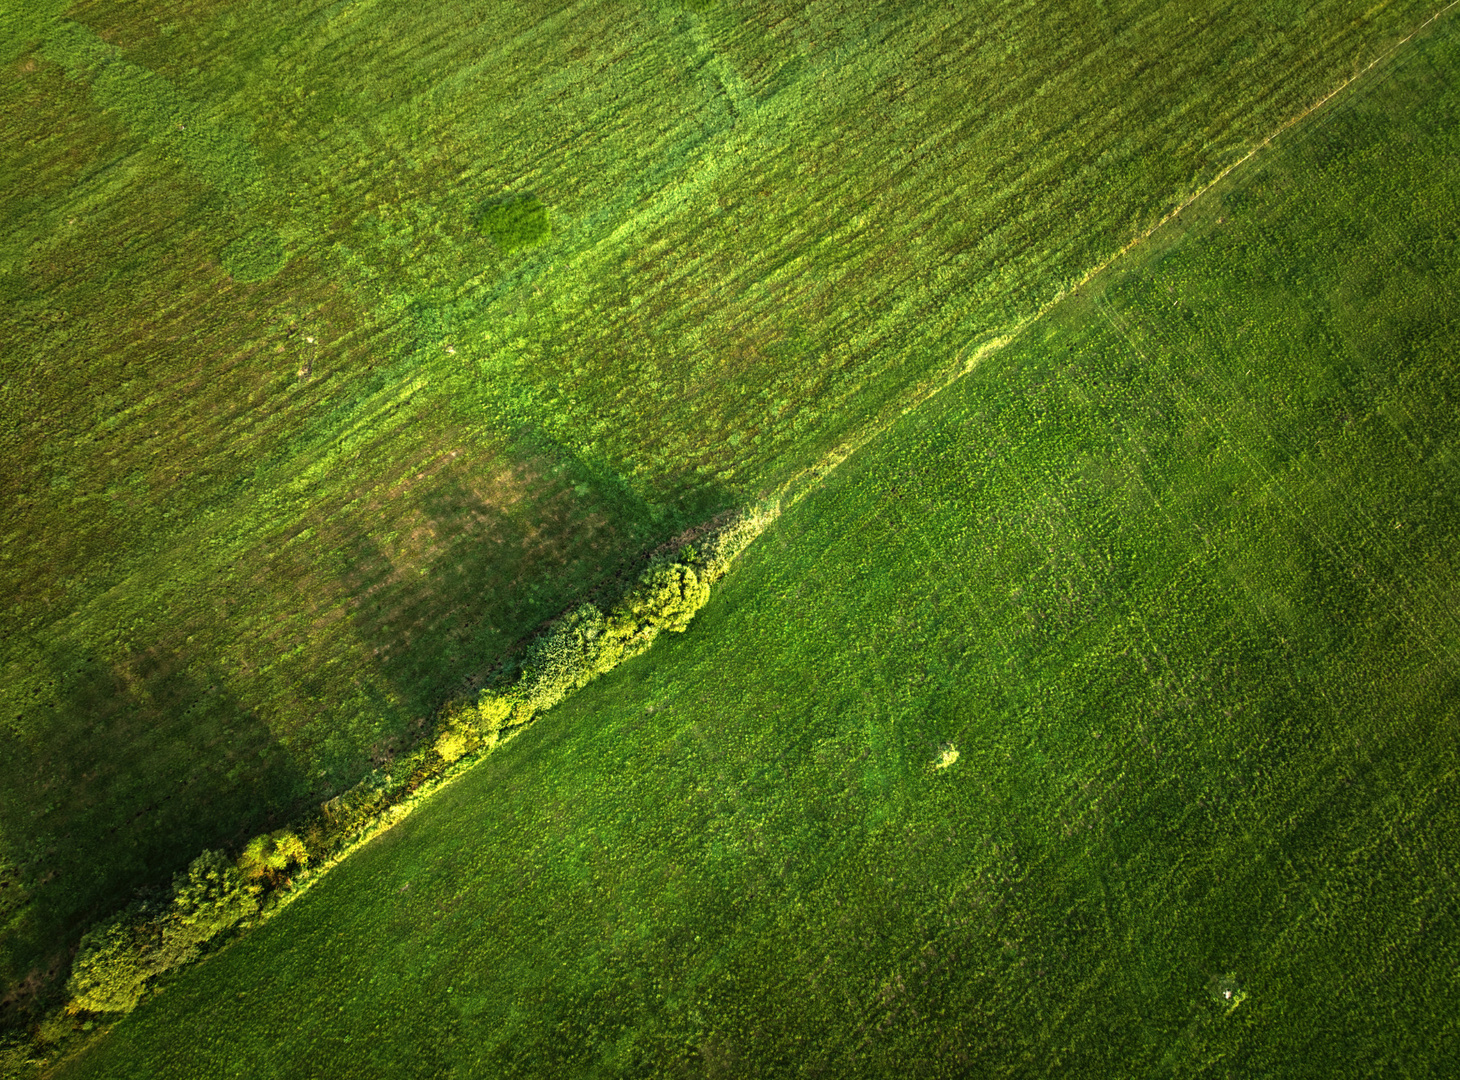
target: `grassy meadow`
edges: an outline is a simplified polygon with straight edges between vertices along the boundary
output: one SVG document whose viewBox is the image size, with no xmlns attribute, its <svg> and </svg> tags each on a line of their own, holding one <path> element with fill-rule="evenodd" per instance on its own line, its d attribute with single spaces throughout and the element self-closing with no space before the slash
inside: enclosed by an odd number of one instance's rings
<svg viewBox="0 0 1460 1080">
<path fill-rule="evenodd" d="M 57 1077 L 1022 1076 L 1435 1077 L 1460 1055 L 1457 760 L 1460 333 L 1460 202 L 1448 166 L 1460 152 L 1460 37 L 1446 21 L 1202 198 L 1132 258 L 1056 308 L 1008 347 L 871 441 L 772 525 L 687 632 L 582 690 L 248 938 L 186 973 Z"/>
<path fill-rule="evenodd" d="M 1389 50 L 1435 9 L 1429 2 L 1072 0 L 1067 3 L 460 3 L 444 7 L 393 0 L 10 1 L 0 6 L 0 302 L 4 624 L 0 687 L 0 999 L 8 1013 L 56 990 L 80 932 L 211 845 L 233 845 L 340 791 L 411 743 L 446 697 L 475 685 L 548 618 L 594 590 L 611 592 L 640 555 L 684 526 L 784 485 L 950 376 L 1280 125 Z"/>
</svg>

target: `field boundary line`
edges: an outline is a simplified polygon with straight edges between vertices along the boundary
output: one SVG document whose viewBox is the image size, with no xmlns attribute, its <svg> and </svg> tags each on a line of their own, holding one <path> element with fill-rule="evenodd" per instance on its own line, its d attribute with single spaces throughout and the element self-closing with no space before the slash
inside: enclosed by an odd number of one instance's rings
<svg viewBox="0 0 1460 1080">
<path fill-rule="evenodd" d="M 1450 0 L 1362 67 L 1345 78 L 1307 107 L 1290 117 L 1200 187 L 1110 255 L 1085 272 L 1074 284 L 1063 288 L 1029 316 L 1001 332 L 995 331 L 975 346 L 962 348 L 956 353 L 951 372 L 915 383 L 907 395 L 889 402 L 863 430 L 839 442 L 814 464 L 803 469 L 773 489 L 783 511 L 798 503 L 855 452 L 890 428 L 900 417 L 917 408 L 974 370 L 982 361 L 1020 338 L 1024 332 L 1166 226 L 1290 129 L 1302 122 L 1381 64 L 1389 60 L 1422 31 L 1460 4 L 1460 0 Z"/>
</svg>

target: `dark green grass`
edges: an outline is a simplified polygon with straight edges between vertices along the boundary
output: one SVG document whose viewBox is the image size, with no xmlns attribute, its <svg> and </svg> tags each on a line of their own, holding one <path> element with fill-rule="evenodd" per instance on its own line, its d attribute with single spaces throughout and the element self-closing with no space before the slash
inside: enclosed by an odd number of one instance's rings
<svg viewBox="0 0 1460 1080">
<path fill-rule="evenodd" d="M 448 1076 L 1440 1076 L 1460 1052 L 1457 761 L 1460 685 L 1456 542 L 1460 538 L 1456 196 L 1447 165 L 1460 150 L 1460 41 L 1449 31 L 1424 40 L 1374 88 L 1260 159 L 1240 184 L 1199 203 L 1139 267 L 1091 290 L 871 444 L 775 524 L 685 636 L 595 682 L 231 951 L 179 978 L 63 1076 Z M 961 756 L 942 772 L 931 766 L 950 741 Z"/>
<path fill-rule="evenodd" d="M 917 4 L 422 4 L 405 0 L 191 0 L 133 3 L 11 4 L 0 18 L 0 301 L 5 593 L 0 766 L 0 970 L 6 983 L 65 970 L 67 945 L 138 885 L 162 882 L 206 844 L 233 843 L 346 785 L 539 623 L 677 527 L 782 482 L 959 362 L 960 351 L 1013 325 L 1261 137 L 1388 46 L 1431 9 L 1423 0 L 1236 6 L 1221 3 Z M 472 224 L 482 201 L 531 190 L 554 223 L 543 244 L 507 251 Z"/>
<path fill-rule="evenodd" d="M 478 229 L 490 237 L 498 247 L 507 252 L 511 252 L 545 243 L 552 236 L 548 209 L 533 194 L 489 202 L 476 215 L 475 223 Z"/>
</svg>

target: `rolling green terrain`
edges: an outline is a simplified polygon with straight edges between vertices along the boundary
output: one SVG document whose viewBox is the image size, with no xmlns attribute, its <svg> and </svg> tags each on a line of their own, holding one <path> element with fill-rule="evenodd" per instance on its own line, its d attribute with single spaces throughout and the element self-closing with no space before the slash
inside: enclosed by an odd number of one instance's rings
<svg viewBox="0 0 1460 1080">
<path fill-rule="evenodd" d="M 687 525 L 800 478 L 955 374 L 1278 127 L 1383 55 L 1436 8 L 1431 2 L 1072 0 L 1067 3 L 410 3 L 405 0 L 175 0 L 158 4 L 8 0 L 0 5 L 0 427 L 5 615 L 0 662 L 0 1000 L 54 993 L 80 931 L 210 846 L 233 846 L 336 793 L 414 743 L 444 699 L 477 684 L 546 619 L 595 590 L 612 592 L 642 553 Z"/>
<path fill-rule="evenodd" d="M 1094 281 L 998 354 L 864 447 L 774 524 L 686 633 L 585 688 L 250 937 L 178 978 L 59 1075 L 68 1077 L 687 1076 L 1439 1076 L 1460 1054 L 1457 760 L 1460 407 L 1460 201 L 1449 166 L 1460 153 L 1460 37 L 1443 21 L 1353 95 L 1329 106 L 1191 207 L 1127 265 Z"/>
</svg>

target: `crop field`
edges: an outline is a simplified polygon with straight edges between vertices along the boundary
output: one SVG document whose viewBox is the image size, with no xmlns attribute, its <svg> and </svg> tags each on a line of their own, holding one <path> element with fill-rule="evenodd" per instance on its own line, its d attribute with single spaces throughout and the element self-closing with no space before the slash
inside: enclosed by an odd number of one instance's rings
<svg viewBox="0 0 1460 1080">
<path fill-rule="evenodd" d="M 17 0 L 0 6 L 0 319 L 6 611 L 0 681 L 0 1001 L 53 991 L 81 930 L 212 845 L 231 845 L 331 796 L 411 744 L 446 698 L 478 683 L 549 617 L 596 590 L 612 590 L 639 556 L 686 525 L 800 478 L 963 368 L 1277 128 L 1383 56 L 1436 9 L 1432 2 L 1071 0 L 1065 3 L 419 3 L 402 0 L 181 0 L 146 4 Z"/>
<path fill-rule="evenodd" d="M 1445 21 L 1205 195 L 1126 263 L 1094 280 L 973 371 L 878 435 L 779 518 L 685 633 L 579 692 L 252 935 L 176 979 L 58 1077 L 758 1076 L 1429 1077 L 1460 1056 L 1460 809 L 1455 800 L 1460 703 L 1460 424 L 1460 197 L 1451 172 L 1460 149 L 1460 36 Z"/>
</svg>

